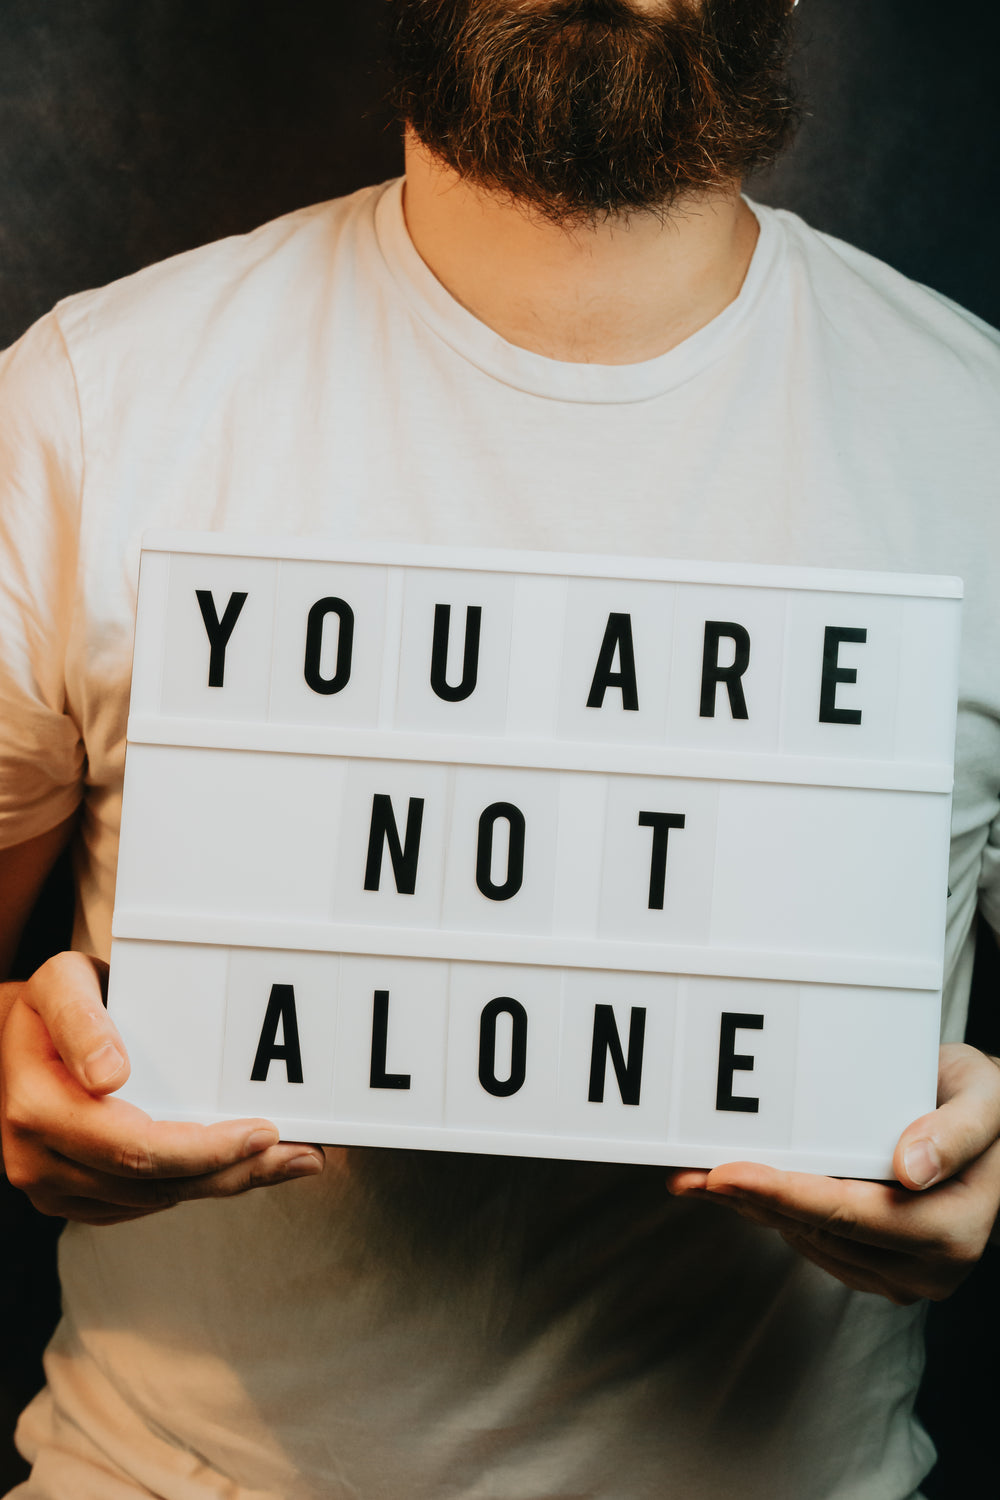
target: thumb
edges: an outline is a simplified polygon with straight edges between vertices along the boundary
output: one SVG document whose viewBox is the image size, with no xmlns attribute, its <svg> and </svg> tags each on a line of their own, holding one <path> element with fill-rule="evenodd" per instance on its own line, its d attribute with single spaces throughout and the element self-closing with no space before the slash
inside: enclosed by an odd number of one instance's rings
<svg viewBox="0 0 1000 1500">
<path fill-rule="evenodd" d="M 938 1108 L 909 1125 L 900 1138 L 894 1154 L 893 1166 L 900 1183 L 914 1190 L 926 1189 L 957 1174 L 980 1156 L 1000 1135 L 1000 1067 L 990 1057 L 965 1044 L 951 1044 L 941 1047 L 939 1074 Z"/>
<path fill-rule="evenodd" d="M 108 967 L 102 960 L 78 953 L 63 952 L 50 959 L 38 969 L 22 988 L 19 998 L 42 1019 L 55 1049 L 68 1071 L 90 1094 L 101 1095 L 115 1091 L 125 1083 L 130 1071 L 126 1048 L 105 1007 Z"/>
</svg>

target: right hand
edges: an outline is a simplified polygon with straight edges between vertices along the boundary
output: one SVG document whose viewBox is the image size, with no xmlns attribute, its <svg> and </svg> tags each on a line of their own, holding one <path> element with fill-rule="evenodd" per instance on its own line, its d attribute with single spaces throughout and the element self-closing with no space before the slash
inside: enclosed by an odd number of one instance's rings
<svg viewBox="0 0 1000 1500">
<path fill-rule="evenodd" d="M 129 1065 L 124 1045 L 102 1002 L 108 967 L 97 959 L 66 951 L 47 961 L 21 988 L 8 1013 L 0 1044 L 0 1126 L 5 1170 L 13 1185 L 25 1191 L 40 1212 L 96 1225 L 116 1224 L 167 1208 L 186 1199 L 228 1196 L 322 1171 L 326 1159 L 319 1147 L 280 1142 L 277 1128 L 265 1119 L 247 1119 L 204 1126 L 192 1122 L 156 1121 L 135 1106 L 110 1096 L 128 1080 Z"/>
</svg>

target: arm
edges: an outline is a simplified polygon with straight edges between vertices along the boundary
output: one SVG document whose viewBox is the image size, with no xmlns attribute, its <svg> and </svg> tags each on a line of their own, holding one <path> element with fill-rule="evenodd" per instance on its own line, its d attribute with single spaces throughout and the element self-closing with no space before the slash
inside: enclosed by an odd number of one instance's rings
<svg viewBox="0 0 1000 1500">
<path fill-rule="evenodd" d="M 210 1126 L 153 1120 L 140 1109 L 110 1096 L 127 1081 L 129 1066 L 125 1047 L 103 1004 L 107 965 L 78 953 L 62 953 L 41 966 L 29 980 L 0 985 L 0 1129 L 5 1167 L 12 1184 L 23 1189 L 42 1212 L 96 1224 L 115 1224 L 194 1198 L 230 1195 L 323 1170 L 324 1156 L 316 1147 L 279 1143 L 277 1129 L 267 1120 L 229 1121 Z M 47 833 L 0 852 L 0 952 L 6 973 L 24 922 L 49 869 L 71 833 L 73 818 Z"/>
<path fill-rule="evenodd" d="M 882 1295 L 901 1305 L 926 1297 L 939 1301 L 952 1293 L 983 1253 L 1000 1206 L 1000 1063 L 967 1045 L 953 1044 L 941 1048 L 938 1109 L 907 1126 L 896 1148 L 893 1164 L 901 1186 L 778 1171 L 749 1163 L 728 1164 L 710 1172 L 685 1170 L 672 1173 L 667 1184 L 673 1194 L 725 1204 L 747 1217 L 778 1230 L 789 1245 L 848 1286 Z"/>
</svg>

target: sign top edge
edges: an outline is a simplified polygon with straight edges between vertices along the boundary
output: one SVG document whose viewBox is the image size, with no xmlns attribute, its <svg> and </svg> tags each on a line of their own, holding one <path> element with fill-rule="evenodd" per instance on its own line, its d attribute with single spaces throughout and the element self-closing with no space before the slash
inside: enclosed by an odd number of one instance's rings
<svg viewBox="0 0 1000 1500">
<path fill-rule="evenodd" d="M 441 568 L 568 577 L 620 578 L 624 580 L 790 589 L 825 592 L 877 594 L 960 600 L 964 594 L 963 580 L 953 576 L 764 564 L 474 547 L 455 547 L 391 542 L 343 541 L 322 535 L 288 536 L 228 531 L 155 530 L 145 531 L 141 543 L 143 553 L 165 553 L 410 567 Z"/>
</svg>

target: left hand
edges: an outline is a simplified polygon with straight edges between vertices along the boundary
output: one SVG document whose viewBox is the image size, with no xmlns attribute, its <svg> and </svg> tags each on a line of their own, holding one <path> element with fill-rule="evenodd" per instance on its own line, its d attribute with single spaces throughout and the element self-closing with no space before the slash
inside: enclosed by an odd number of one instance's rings
<svg viewBox="0 0 1000 1500">
<path fill-rule="evenodd" d="M 908 1305 L 924 1297 L 939 1301 L 952 1293 L 982 1255 L 1000 1208 L 1000 1062 L 966 1045 L 952 1043 L 941 1048 L 937 1109 L 907 1127 L 897 1145 L 892 1164 L 901 1185 L 780 1171 L 752 1163 L 727 1164 L 710 1171 L 678 1170 L 669 1174 L 668 1187 L 673 1194 L 725 1204 L 761 1224 L 776 1228 L 790 1246 L 851 1288 L 880 1294 L 896 1304 Z"/>
</svg>

